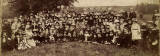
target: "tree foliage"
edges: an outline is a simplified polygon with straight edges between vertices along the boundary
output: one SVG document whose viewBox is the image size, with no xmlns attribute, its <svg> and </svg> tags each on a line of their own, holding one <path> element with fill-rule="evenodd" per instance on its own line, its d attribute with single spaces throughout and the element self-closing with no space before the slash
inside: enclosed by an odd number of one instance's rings
<svg viewBox="0 0 160 56">
<path fill-rule="evenodd" d="M 74 2 L 77 2 L 77 0 L 16 0 L 12 3 L 13 7 L 11 8 L 15 9 L 16 12 L 20 13 L 25 14 L 32 11 L 37 12 L 37 11 L 48 10 L 54 10 L 58 11 L 61 9 L 56 7 L 63 5 L 64 6 L 72 6 Z"/>
</svg>

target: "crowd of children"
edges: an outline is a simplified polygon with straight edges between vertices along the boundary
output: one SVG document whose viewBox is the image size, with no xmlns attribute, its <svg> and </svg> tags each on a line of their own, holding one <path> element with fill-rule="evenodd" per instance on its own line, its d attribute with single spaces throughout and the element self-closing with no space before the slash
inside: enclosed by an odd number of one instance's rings
<svg viewBox="0 0 160 56">
<path fill-rule="evenodd" d="M 15 17 L 13 21 L 7 24 L 2 24 L 5 26 L 7 25 L 10 30 L 11 30 L 10 32 L 11 38 L 6 38 L 6 39 L 10 40 L 12 39 L 16 41 L 17 41 L 18 50 L 19 49 L 24 49 L 34 47 L 39 43 L 44 43 L 63 42 L 77 41 L 84 42 L 89 42 L 107 44 L 112 44 L 119 45 L 125 47 L 129 47 L 133 44 L 132 40 L 135 39 L 133 40 L 141 39 L 141 37 L 137 38 L 133 38 L 133 37 L 137 37 L 137 35 L 141 35 L 140 28 L 139 24 L 135 24 L 137 23 L 136 14 L 135 12 L 125 12 L 125 11 L 120 13 L 117 11 L 110 11 L 102 13 L 98 12 L 79 13 L 75 12 L 65 12 L 53 13 L 49 11 L 44 11 L 36 13 L 32 13 L 29 15 L 20 15 L 19 17 Z M 6 37 L 6 36 L 8 33 L 3 32 L 3 36 Z M 131 33 L 135 32 L 135 34 L 134 35 Z"/>
</svg>

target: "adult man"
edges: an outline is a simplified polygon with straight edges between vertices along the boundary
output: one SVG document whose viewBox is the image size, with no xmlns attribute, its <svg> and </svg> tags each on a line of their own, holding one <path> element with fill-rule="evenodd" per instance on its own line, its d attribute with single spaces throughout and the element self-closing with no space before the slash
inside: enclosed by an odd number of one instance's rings
<svg viewBox="0 0 160 56">
<path fill-rule="evenodd" d="M 131 34 L 128 27 L 126 26 L 128 25 L 125 25 L 120 36 L 119 41 L 121 47 L 127 47 L 125 48 L 130 47 L 131 41 L 131 39 L 130 34 Z"/>
<path fill-rule="evenodd" d="M 149 37 L 148 39 L 149 33 L 149 28 L 147 27 L 147 23 L 143 22 L 141 26 L 142 37 L 143 39 L 143 44 L 146 44 L 144 45 L 143 46 L 144 51 L 145 50 L 149 49 Z"/>
<path fill-rule="evenodd" d="M 134 8 L 130 8 L 131 12 L 130 10 L 129 18 L 132 19 L 136 18 L 137 16 L 136 12 L 132 9 Z"/>
<path fill-rule="evenodd" d="M 152 17 L 152 20 L 155 24 L 156 19 L 158 15 L 156 14 L 160 13 L 156 10 L 155 10 Z"/>
<path fill-rule="evenodd" d="M 137 16 L 136 17 L 136 13 L 137 12 L 134 11 L 130 12 L 130 16 L 129 14 L 130 19 L 136 18 Z"/>
</svg>

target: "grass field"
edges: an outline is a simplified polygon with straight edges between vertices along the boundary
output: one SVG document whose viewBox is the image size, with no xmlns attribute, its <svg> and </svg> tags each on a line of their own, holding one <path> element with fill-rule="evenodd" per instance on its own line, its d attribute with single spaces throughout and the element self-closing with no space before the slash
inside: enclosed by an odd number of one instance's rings
<svg viewBox="0 0 160 56">
<path fill-rule="evenodd" d="M 140 49 L 133 49 L 121 48 L 117 46 L 113 45 L 96 44 L 90 43 L 73 42 L 72 42 L 69 42 L 65 43 L 61 43 L 45 44 L 40 45 L 42 46 L 37 46 L 37 47 L 25 50 L 20 50 L 22 51 L 15 50 L 3 53 L 3 55 L 1 56 L 155 56 L 154 54 L 148 51 L 143 51 Z"/>
</svg>

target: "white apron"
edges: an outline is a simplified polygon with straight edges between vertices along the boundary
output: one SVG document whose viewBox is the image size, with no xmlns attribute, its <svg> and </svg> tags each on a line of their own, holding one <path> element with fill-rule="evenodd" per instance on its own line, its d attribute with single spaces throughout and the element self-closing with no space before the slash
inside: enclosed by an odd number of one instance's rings
<svg viewBox="0 0 160 56">
<path fill-rule="evenodd" d="M 141 36 L 140 25 L 136 23 L 134 24 L 132 24 L 131 28 L 132 36 L 132 40 L 138 40 L 142 39 Z"/>
</svg>

